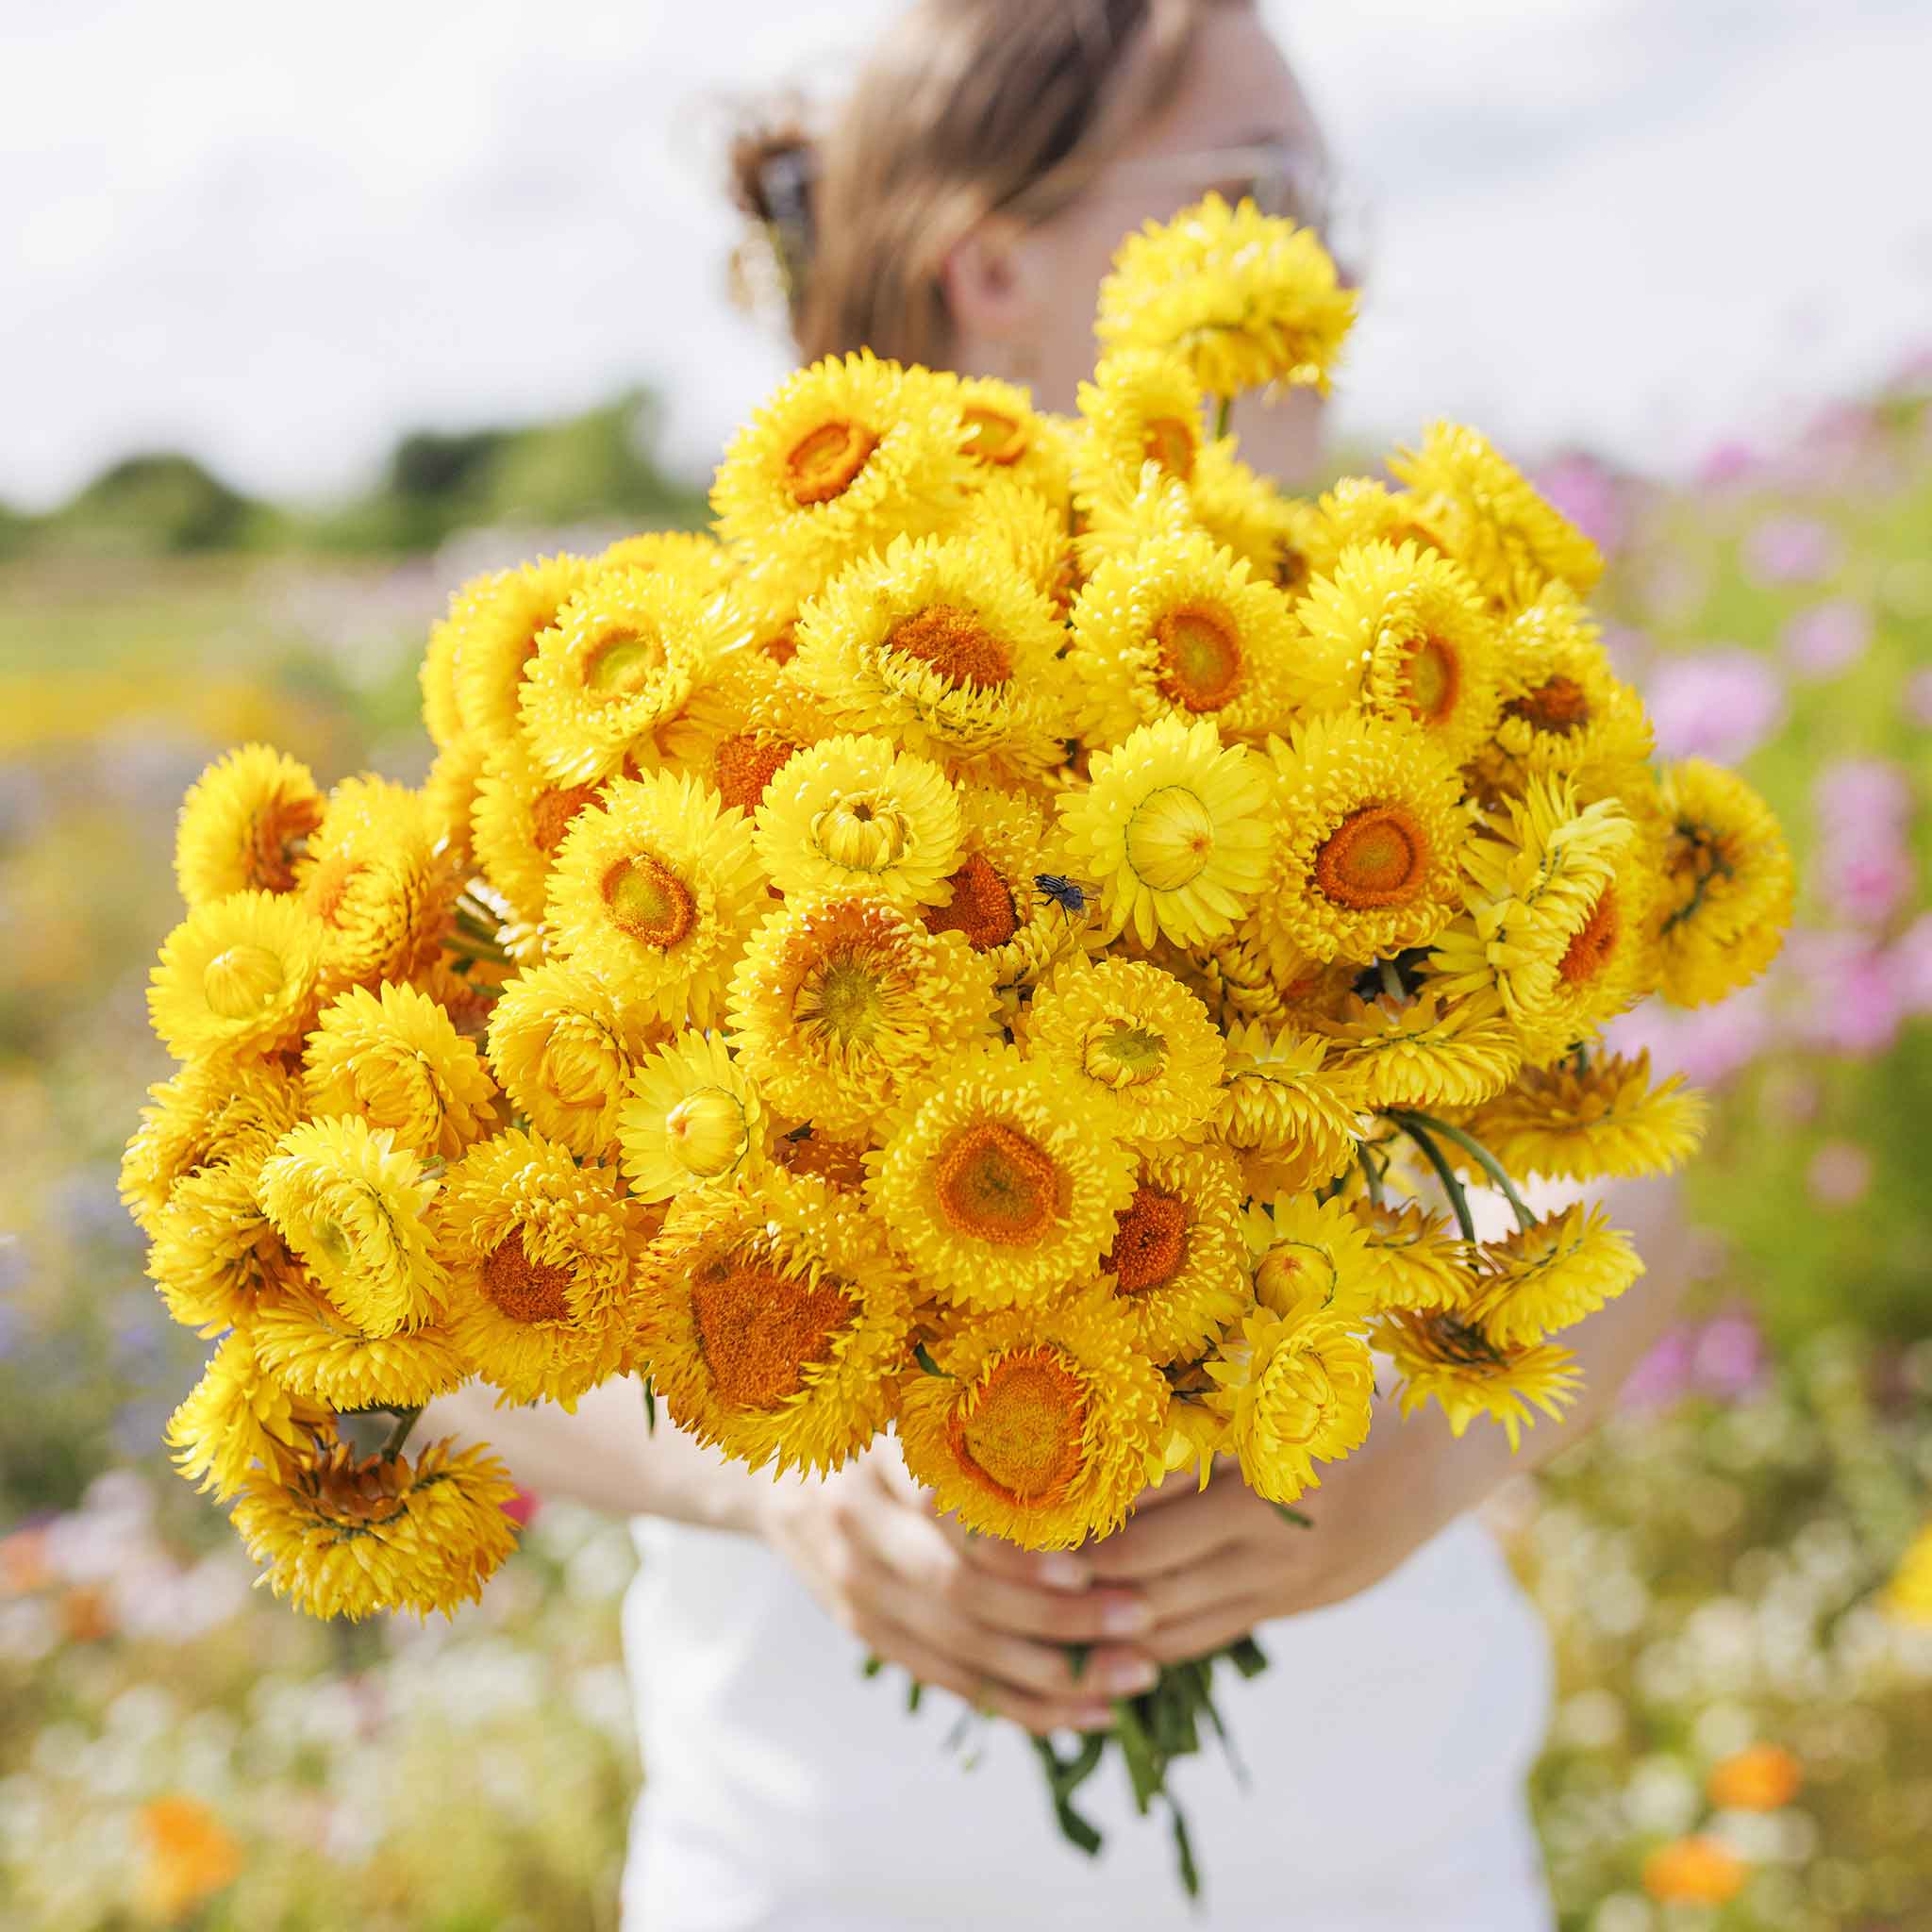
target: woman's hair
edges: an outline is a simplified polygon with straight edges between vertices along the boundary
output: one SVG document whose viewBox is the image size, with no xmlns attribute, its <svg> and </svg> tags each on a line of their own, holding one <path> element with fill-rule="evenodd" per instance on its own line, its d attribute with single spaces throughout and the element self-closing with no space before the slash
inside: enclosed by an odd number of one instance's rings
<svg viewBox="0 0 1932 1932">
<path fill-rule="evenodd" d="M 1037 222 L 1066 205 L 1174 83 L 1208 0 L 919 0 L 874 51 L 827 134 L 815 141 L 796 111 L 753 124 L 737 137 L 731 156 L 735 200 L 759 226 L 781 282 L 797 346 L 807 360 L 864 346 L 901 360 L 944 364 L 952 337 L 941 277 L 947 253 L 987 214 L 1000 210 Z"/>
</svg>

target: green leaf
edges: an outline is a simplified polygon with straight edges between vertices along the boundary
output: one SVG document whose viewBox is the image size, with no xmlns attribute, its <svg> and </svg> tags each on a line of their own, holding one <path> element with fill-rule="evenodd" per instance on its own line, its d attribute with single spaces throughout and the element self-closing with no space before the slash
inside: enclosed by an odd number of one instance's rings
<svg viewBox="0 0 1932 1932">
<path fill-rule="evenodd" d="M 1115 1730 L 1129 1774 L 1137 1810 L 1143 1815 L 1149 1810 L 1153 1797 L 1162 1791 L 1163 1770 L 1158 1754 L 1132 1701 L 1122 1699 L 1114 1702 Z"/>
<path fill-rule="evenodd" d="M 1076 1684 L 1082 1680 L 1091 1657 L 1092 1644 L 1085 1642 L 1074 1642 L 1064 1646 L 1069 1660 L 1070 1675 Z"/>
<path fill-rule="evenodd" d="M 885 1668 L 885 1660 L 875 1654 L 868 1654 L 860 1666 L 861 1675 L 868 1679 L 875 1678 Z"/>
<path fill-rule="evenodd" d="M 1313 1520 L 1303 1512 L 1286 1504 L 1273 1501 L 1270 1507 L 1274 1508 L 1283 1521 L 1296 1527 L 1310 1529 L 1315 1526 Z"/>
<path fill-rule="evenodd" d="M 1191 1900 L 1198 1899 L 1201 1891 L 1201 1881 L 1184 1815 L 1176 1802 L 1170 1795 L 1167 1800 L 1171 1814 L 1172 1832 L 1174 1845 L 1178 1873 L 1183 1889 Z"/>
<path fill-rule="evenodd" d="M 931 1355 L 924 1341 L 915 1343 L 913 1354 L 920 1369 L 929 1375 L 950 1379 L 954 1379 L 949 1373 L 941 1369 Z"/>
<path fill-rule="evenodd" d="M 1252 1679 L 1268 1668 L 1268 1658 L 1251 1635 L 1241 1639 L 1227 1648 L 1225 1653 L 1242 1677 Z"/>
<path fill-rule="evenodd" d="M 654 1434 L 657 1422 L 657 1402 L 653 1384 L 648 1374 L 642 1381 L 642 1398 L 647 1425 L 647 1434 Z"/>
<path fill-rule="evenodd" d="M 909 1682 L 907 1697 L 907 1710 L 908 1715 L 917 1713 L 922 1703 L 924 1687 L 921 1681 L 915 1678 Z"/>
</svg>

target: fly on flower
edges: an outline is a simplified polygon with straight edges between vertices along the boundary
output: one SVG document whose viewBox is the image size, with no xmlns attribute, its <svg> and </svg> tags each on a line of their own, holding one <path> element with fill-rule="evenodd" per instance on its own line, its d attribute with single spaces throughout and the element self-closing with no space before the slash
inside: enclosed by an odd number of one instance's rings
<svg viewBox="0 0 1932 1932">
<path fill-rule="evenodd" d="M 1091 900 L 1097 895 L 1095 888 L 1060 874 L 1044 874 L 1036 875 L 1035 882 L 1042 903 L 1057 906 L 1071 918 L 1085 917 Z"/>
</svg>

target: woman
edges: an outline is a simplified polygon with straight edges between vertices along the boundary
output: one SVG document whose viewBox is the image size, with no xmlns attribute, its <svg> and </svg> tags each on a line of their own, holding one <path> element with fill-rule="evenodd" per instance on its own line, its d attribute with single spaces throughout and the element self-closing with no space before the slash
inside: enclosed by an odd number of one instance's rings
<svg viewBox="0 0 1932 1932">
<path fill-rule="evenodd" d="M 1536 1465 L 1589 1426 L 1669 1312 L 1644 1203 L 1618 1203 L 1654 1260 L 1651 1278 L 1574 1332 L 1589 1391 L 1566 1423 L 1540 1424 L 1514 1463 L 1495 1428 L 1454 1440 L 1437 1416 L 1384 1424 L 1305 1501 L 1315 1530 L 1293 1531 L 1236 1480 L 1158 1491 L 1117 1536 L 1072 1554 L 1030 1555 L 936 1520 L 887 1446 L 827 1481 L 776 1483 L 724 1463 L 663 1424 L 647 1437 L 636 1389 L 608 1386 L 570 1418 L 552 1408 L 497 1414 L 473 1394 L 431 1418 L 490 1437 L 529 1486 L 636 1515 L 642 1567 L 625 1611 L 646 1768 L 625 1890 L 630 1923 L 652 1932 L 879 1932 L 900 1927 L 1138 1927 L 1184 1924 L 1164 1832 L 1132 1819 L 1124 1780 L 1082 1797 L 1109 1841 L 1091 1864 L 1058 1840 L 1024 1731 L 1106 1724 L 1108 1696 L 1144 1688 L 1159 1661 L 1195 1656 L 1256 1630 L 1273 1668 L 1221 1693 L 1248 1787 L 1211 1753 L 1175 1773 L 1206 1874 L 1208 1923 L 1328 1931 L 1525 1932 L 1550 1924 L 1521 1788 L 1545 1720 L 1544 1638 L 1473 1511 L 1514 1469 Z M 824 145 L 757 138 L 740 149 L 741 195 L 773 242 L 804 357 L 854 348 L 1031 382 L 1043 404 L 1067 408 L 1090 362 L 1094 288 L 1121 234 L 1216 187 L 1322 223 L 1323 146 L 1305 100 L 1253 7 L 1230 0 L 924 0 L 874 54 Z M 1315 408 L 1303 399 L 1241 420 L 1244 457 L 1285 476 L 1305 475 L 1318 449 Z M 894 1686 L 860 1676 L 869 1651 L 935 1689 L 912 1719 Z M 943 1743 L 971 1704 L 1014 1721 L 981 1727 L 964 1755 Z M 1093 1646 L 1076 1679 L 1065 1645 Z"/>
</svg>

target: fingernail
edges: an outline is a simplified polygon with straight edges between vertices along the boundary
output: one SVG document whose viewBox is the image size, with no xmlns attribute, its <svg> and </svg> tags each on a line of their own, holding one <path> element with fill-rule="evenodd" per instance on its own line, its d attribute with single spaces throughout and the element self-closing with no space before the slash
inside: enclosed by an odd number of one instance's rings
<svg viewBox="0 0 1932 1932">
<path fill-rule="evenodd" d="M 1077 1558 L 1062 1553 L 1051 1553 L 1038 1558 L 1036 1573 L 1040 1581 L 1047 1587 L 1067 1591 L 1084 1590 L 1090 1580 L 1087 1566 Z"/>
<path fill-rule="evenodd" d="M 1103 1631 L 1109 1636 L 1129 1636 L 1141 1634 L 1150 1627 L 1150 1616 L 1143 1603 L 1129 1599 L 1119 1599 L 1109 1603 L 1102 1609 L 1101 1620 Z"/>
<path fill-rule="evenodd" d="M 1153 1664 L 1144 1660 L 1121 1661 L 1110 1665 L 1103 1673 L 1108 1687 L 1120 1695 L 1133 1695 L 1152 1688 L 1158 1678 L 1158 1670 Z"/>
</svg>

